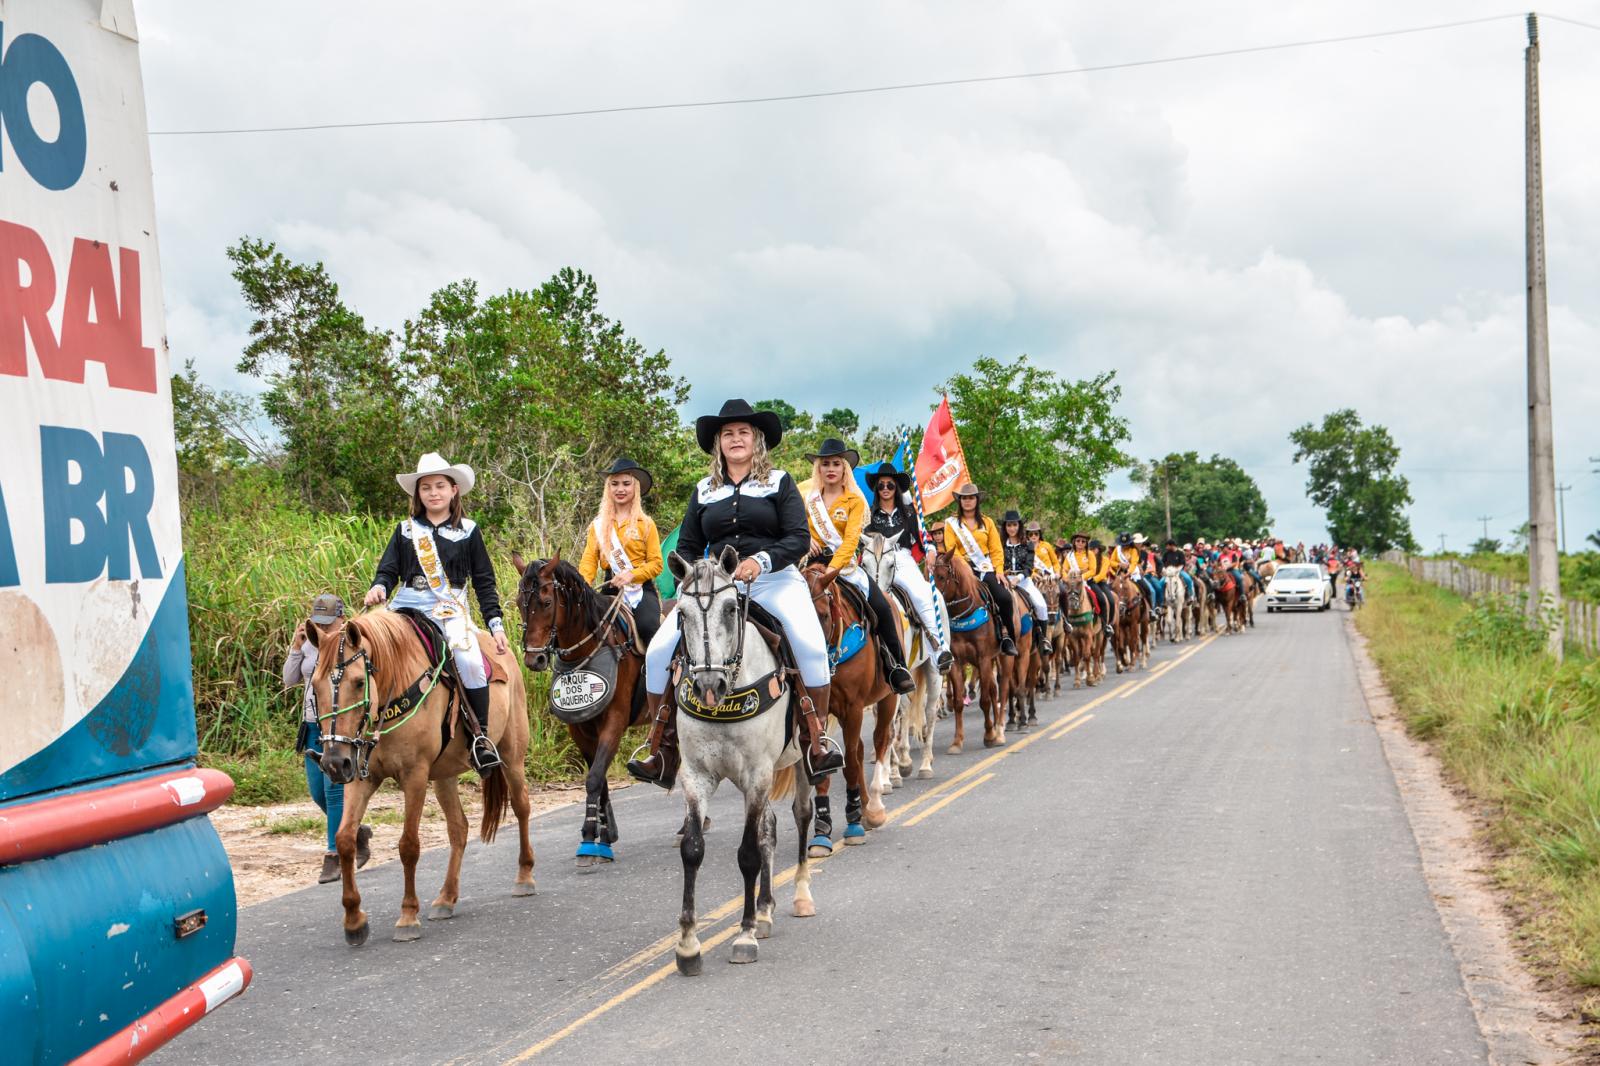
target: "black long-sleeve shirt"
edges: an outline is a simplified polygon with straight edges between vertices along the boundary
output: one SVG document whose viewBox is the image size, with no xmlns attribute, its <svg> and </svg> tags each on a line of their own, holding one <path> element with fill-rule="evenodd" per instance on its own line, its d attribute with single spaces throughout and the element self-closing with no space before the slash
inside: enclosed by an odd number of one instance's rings
<svg viewBox="0 0 1600 1066">
<path fill-rule="evenodd" d="M 459 526 L 449 525 L 434 527 L 424 519 L 411 520 L 433 529 L 435 541 L 446 576 L 452 588 L 465 588 L 470 581 L 486 625 L 502 616 L 495 575 L 481 531 L 471 519 L 464 518 Z M 381 585 L 391 599 L 397 586 L 427 587 L 424 573 L 404 523 L 398 524 L 378 565 L 373 584 Z"/>
<path fill-rule="evenodd" d="M 1034 566 L 1035 549 L 1029 543 L 1006 543 L 1002 544 L 1005 557 L 1005 569 L 1008 574 L 1018 573 L 1031 576 Z"/>
<path fill-rule="evenodd" d="M 773 572 L 798 563 L 809 553 L 810 535 L 804 502 L 792 478 L 783 470 L 773 470 L 764 481 L 750 475 L 737 484 L 726 483 L 713 489 L 710 477 L 701 480 L 691 494 L 679 534 L 677 553 L 692 561 L 710 553 L 714 556 L 731 544 L 741 559 L 766 557 L 766 569 Z"/>
<path fill-rule="evenodd" d="M 914 549 L 918 543 L 915 515 L 909 506 L 897 503 L 893 509 L 886 512 L 875 506 L 870 509 L 867 531 L 878 533 L 893 542 L 897 548 Z"/>
<path fill-rule="evenodd" d="M 1185 565 L 1186 559 L 1182 550 L 1175 548 L 1169 548 L 1164 551 L 1161 557 L 1161 563 L 1163 567 L 1176 567 L 1181 569 Z"/>
</svg>

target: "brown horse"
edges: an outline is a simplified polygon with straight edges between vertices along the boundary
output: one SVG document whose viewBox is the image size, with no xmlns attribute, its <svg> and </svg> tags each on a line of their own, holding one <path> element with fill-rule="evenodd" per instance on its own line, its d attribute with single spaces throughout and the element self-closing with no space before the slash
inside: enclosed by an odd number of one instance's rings
<svg viewBox="0 0 1600 1066">
<path fill-rule="evenodd" d="M 575 865 L 580 872 L 591 872 L 615 860 L 611 846 L 620 838 L 606 776 L 625 730 L 642 718 L 643 652 L 618 618 L 626 607 L 595 591 L 572 565 L 556 557 L 527 563 L 518 552 L 512 558 L 520 578 L 515 602 L 523 623 L 523 662 L 530 670 L 543 671 L 559 665 L 563 671 L 589 670 L 604 676 L 614 669 L 608 700 L 596 713 L 580 707 L 557 714 L 586 762 L 586 807 Z"/>
<path fill-rule="evenodd" d="M 1116 575 L 1111 582 L 1112 591 L 1118 602 L 1117 617 L 1113 632 L 1113 641 L 1118 673 L 1131 671 L 1148 662 L 1150 627 L 1150 608 L 1142 590 L 1129 573 L 1123 571 Z"/>
<path fill-rule="evenodd" d="M 393 940 L 410 941 L 422 937 L 414 875 L 421 850 L 419 832 L 429 780 L 447 821 L 450 854 L 444 883 L 428 914 L 429 920 L 451 919 L 459 898 L 459 875 L 469 827 L 458 795 L 457 778 L 470 767 L 468 730 L 453 730 L 446 716 L 454 700 L 441 671 L 450 649 L 440 645 L 430 654 L 409 616 L 379 609 L 348 619 L 336 644 L 319 648 L 320 659 L 311 681 L 324 730 L 321 766 L 330 779 L 347 784 L 343 817 L 335 839 L 343 877 L 344 935 L 349 946 L 364 945 L 370 931 L 355 879 L 356 835 L 371 798 L 384 780 L 395 779 L 404 796 L 404 825 L 398 849 L 404 870 L 404 892 Z M 530 802 L 523 770 L 529 743 L 527 699 L 520 669 L 511 654 L 498 654 L 488 633 L 476 634 L 484 657 L 493 665 L 488 733 L 505 763 L 484 778 L 480 840 L 493 841 L 509 802 L 519 826 L 518 871 L 511 894 L 521 897 L 535 893 L 534 856 L 529 837 Z M 317 643 L 316 627 L 308 627 L 307 638 Z"/>
<path fill-rule="evenodd" d="M 1069 661 L 1074 674 L 1073 687 L 1093 687 L 1103 678 L 1106 640 L 1100 617 L 1094 610 L 1090 593 L 1081 573 L 1069 573 L 1063 580 L 1061 598 L 1065 638 L 1063 643 L 1070 645 Z"/>
<path fill-rule="evenodd" d="M 878 639 L 874 634 L 851 656 L 835 664 L 829 713 L 839 721 L 844 739 L 846 797 L 846 826 L 842 838 L 845 845 L 865 844 L 866 830 L 881 827 L 888 817 L 876 787 L 868 787 L 862 735 L 866 707 L 876 707 L 873 734 L 875 759 L 881 766 L 889 757 L 899 696 L 892 690 L 884 667 Z M 828 644 L 835 654 L 853 626 L 867 626 L 856 604 L 836 586 L 842 571 L 813 563 L 802 572 Z M 830 776 L 816 787 L 814 833 L 808 852 L 815 858 L 831 854 Z M 904 647 L 906 633 L 899 633 Z"/>
<path fill-rule="evenodd" d="M 947 705 L 955 720 L 955 734 L 947 754 L 961 754 L 964 744 L 964 706 L 967 668 L 972 668 L 977 682 L 979 702 L 983 713 L 985 747 L 993 747 L 1005 744 L 1004 725 L 1000 712 L 1008 695 L 1002 688 L 1005 672 L 999 668 L 999 641 L 993 624 L 986 622 L 963 631 L 959 627 L 988 603 L 981 593 L 981 584 L 968 563 L 958 552 L 937 555 L 932 570 L 934 582 L 946 602 L 950 615 L 953 654 L 955 661 L 948 674 Z"/>
<path fill-rule="evenodd" d="M 1016 643 L 1018 654 L 1014 657 L 1000 657 L 1000 668 L 1005 677 L 1003 684 L 1006 691 L 1006 726 L 1026 733 L 1030 722 L 1037 722 L 1034 690 L 1037 685 L 1041 664 L 1038 640 L 1038 621 L 1032 617 L 1031 608 L 1022 591 L 1013 591 L 1013 603 L 1017 610 L 1014 619 L 1017 635 Z M 1032 624 L 1024 629 L 1024 619 Z"/>
<path fill-rule="evenodd" d="M 1247 622 L 1245 592 L 1231 571 L 1214 562 L 1208 567 L 1215 591 L 1215 601 L 1220 608 L 1223 624 L 1220 632 L 1227 634 L 1242 632 Z M 1245 574 L 1245 581 L 1250 580 Z"/>
<path fill-rule="evenodd" d="M 1072 668 L 1066 636 L 1066 628 L 1061 609 L 1061 580 L 1054 574 L 1035 575 L 1035 583 L 1045 601 L 1050 620 L 1046 629 L 1052 644 L 1052 654 L 1043 659 L 1038 678 L 1038 693 L 1048 696 L 1058 696 L 1061 692 L 1063 676 Z"/>
</svg>

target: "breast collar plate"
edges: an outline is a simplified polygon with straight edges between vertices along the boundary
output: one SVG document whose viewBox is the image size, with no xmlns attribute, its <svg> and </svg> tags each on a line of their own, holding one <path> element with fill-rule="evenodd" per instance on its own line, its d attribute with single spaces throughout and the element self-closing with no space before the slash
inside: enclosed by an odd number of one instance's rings
<svg viewBox="0 0 1600 1066">
<path fill-rule="evenodd" d="M 705 705 L 694 692 L 691 679 L 685 676 L 677 685 L 675 694 L 678 707 L 690 716 L 703 721 L 724 723 L 745 721 L 755 718 L 769 709 L 788 692 L 789 686 L 781 679 L 781 669 L 767 673 L 744 688 L 729 694 L 721 703 L 714 707 Z"/>
<path fill-rule="evenodd" d="M 550 713 L 567 724 L 581 725 L 599 716 L 610 704 L 615 694 L 617 668 L 621 649 L 606 644 L 586 659 L 566 662 L 557 655 L 553 657 L 554 666 L 549 704 Z"/>
</svg>

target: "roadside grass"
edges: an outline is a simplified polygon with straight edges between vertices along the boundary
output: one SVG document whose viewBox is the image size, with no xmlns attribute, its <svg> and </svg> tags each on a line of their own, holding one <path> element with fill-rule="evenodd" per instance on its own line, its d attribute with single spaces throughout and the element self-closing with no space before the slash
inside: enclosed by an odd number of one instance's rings
<svg viewBox="0 0 1600 1066">
<path fill-rule="evenodd" d="M 1538 653 L 1538 635 L 1529 635 L 1517 613 L 1489 604 L 1470 604 L 1455 594 L 1415 579 L 1399 567 L 1380 563 L 1370 567 L 1369 598 L 1356 620 L 1412 734 L 1429 741 L 1454 779 L 1485 806 L 1497 855 L 1494 875 L 1513 897 L 1521 931 L 1538 961 L 1586 989 L 1585 1012 L 1600 1013 L 1600 709 L 1600 663 L 1572 651 L 1560 666 Z"/>
</svg>

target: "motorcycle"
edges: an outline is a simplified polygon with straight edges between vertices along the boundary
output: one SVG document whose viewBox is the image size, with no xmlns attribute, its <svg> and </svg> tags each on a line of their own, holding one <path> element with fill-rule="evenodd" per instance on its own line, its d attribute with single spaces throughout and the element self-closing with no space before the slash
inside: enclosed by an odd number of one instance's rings
<svg viewBox="0 0 1600 1066">
<path fill-rule="evenodd" d="M 1358 609 L 1364 602 L 1364 580 L 1359 576 L 1350 573 L 1346 578 L 1345 599 L 1349 610 L 1353 611 Z"/>
</svg>

